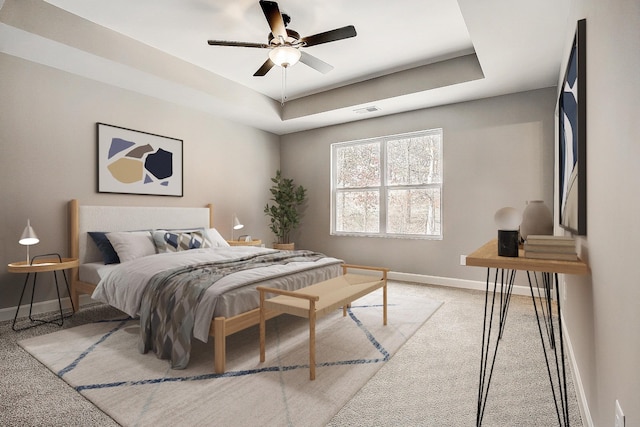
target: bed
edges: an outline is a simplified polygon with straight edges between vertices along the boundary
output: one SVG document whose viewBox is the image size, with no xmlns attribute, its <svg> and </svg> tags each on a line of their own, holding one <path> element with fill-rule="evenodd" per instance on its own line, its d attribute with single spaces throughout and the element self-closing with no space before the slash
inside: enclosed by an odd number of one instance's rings
<svg viewBox="0 0 640 427">
<path fill-rule="evenodd" d="M 212 205 L 201 208 L 114 206 L 81 206 L 76 199 L 69 201 L 69 232 L 71 257 L 79 259 L 79 267 L 72 272 L 71 296 L 75 309 L 79 308 L 80 294 L 90 295 L 117 308 L 130 315 L 136 315 L 138 302 L 115 296 L 124 292 L 139 295 L 137 290 L 144 280 L 164 269 L 171 271 L 185 262 L 201 263 L 206 259 L 232 258 L 233 263 L 248 259 L 287 257 L 289 253 L 254 247 L 231 247 L 217 234 L 218 245 L 211 248 L 196 248 L 171 254 L 163 253 L 155 255 L 128 257 L 129 248 L 125 246 L 122 253 L 124 262 L 107 264 L 103 254 L 96 244 L 95 234 L 102 233 L 134 234 L 148 230 L 202 230 L 215 232 Z M 290 290 L 298 289 L 342 274 L 341 260 L 324 256 L 306 260 L 297 258 L 286 267 L 271 265 L 243 269 L 223 277 L 204 292 L 203 300 L 215 300 L 214 308 L 202 309 L 194 321 L 193 337 L 206 342 L 212 336 L 214 344 L 214 372 L 224 374 L 226 367 L 226 337 L 249 327 L 259 324 L 259 292 L 254 289 L 258 286 L 267 286 Z M 214 295 L 220 288 L 229 289 L 213 297 L 208 297 L 211 291 Z M 247 284 L 230 284 L 236 280 L 246 280 Z M 279 315 L 274 312 L 268 312 L 266 319 Z M 128 279 L 121 286 L 122 276 Z M 213 240 L 217 239 L 208 235 Z"/>
</svg>

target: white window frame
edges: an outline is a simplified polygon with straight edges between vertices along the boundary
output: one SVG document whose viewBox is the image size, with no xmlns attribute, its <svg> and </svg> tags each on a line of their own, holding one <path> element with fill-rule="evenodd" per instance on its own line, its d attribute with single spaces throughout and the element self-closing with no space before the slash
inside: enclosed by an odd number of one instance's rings
<svg viewBox="0 0 640 427">
<path fill-rule="evenodd" d="M 436 128 L 422 131 L 391 135 L 366 139 L 335 143 L 331 144 L 331 185 L 330 234 L 337 236 L 352 236 L 434 240 L 443 240 L 443 218 L 442 207 L 444 179 L 443 162 L 443 128 Z M 419 136 L 427 136 L 439 133 L 440 137 L 439 161 L 440 165 L 440 182 L 417 185 L 387 185 L 387 172 L 386 145 L 388 141 Z M 387 195 L 389 189 L 411 189 L 414 188 L 438 188 L 440 195 L 439 219 L 440 223 L 439 234 L 401 234 L 387 233 L 386 229 L 387 223 L 387 206 L 388 202 Z M 380 143 L 380 166 L 381 182 L 380 186 L 368 187 L 353 187 L 337 189 L 337 148 L 372 143 Z M 380 197 L 379 206 L 380 212 L 378 232 L 348 232 L 336 230 L 336 202 L 339 193 L 367 189 L 379 190 Z"/>
</svg>

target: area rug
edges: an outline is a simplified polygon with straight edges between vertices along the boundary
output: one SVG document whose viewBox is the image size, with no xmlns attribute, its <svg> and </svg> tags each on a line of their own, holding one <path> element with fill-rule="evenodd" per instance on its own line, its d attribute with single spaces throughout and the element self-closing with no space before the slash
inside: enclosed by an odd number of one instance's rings
<svg viewBox="0 0 640 427">
<path fill-rule="evenodd" d="M 308 323 L 305 319 L 284 315 L 267 321 L 267 335 L 266 362 L 259 362 L 259 335 L 257 326 L 227 337 L 227 373 L 213 374 L 213 345 L 194 340 L 189 366 L 183 370 L 172 370 L 167 361 L 157 359 L 153 353 L 141 354 L 137 351 L 139 322 L 131 319 L 113 319 L 81 326 L 21 341 L 20 345 L 62 379 L 120 424 L 126 426 L 180 426 L 207 425 L 230 426 L 324 426 L 435 311 L 442 304 L 421 295 L 416 286 L 389 284 L 388 325 L 382 326 L 381 289 L 355 302 L 344 318 L 340 309 L 318 320 L 316 328 L 316 379 L 310 382 L 308 360 Z"/>
</svg>

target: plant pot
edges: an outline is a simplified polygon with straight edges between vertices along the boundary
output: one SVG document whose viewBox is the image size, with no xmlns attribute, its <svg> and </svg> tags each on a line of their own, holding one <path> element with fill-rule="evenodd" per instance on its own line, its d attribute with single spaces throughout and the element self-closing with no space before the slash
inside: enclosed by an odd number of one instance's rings
<svg viewBox="0 0 640 427">
<path fill-rule="evenodd" d="M 293 251 L 295 247 L 295 243 L 273 243 L 273 249 L 292 251 Z"/>
</svg>

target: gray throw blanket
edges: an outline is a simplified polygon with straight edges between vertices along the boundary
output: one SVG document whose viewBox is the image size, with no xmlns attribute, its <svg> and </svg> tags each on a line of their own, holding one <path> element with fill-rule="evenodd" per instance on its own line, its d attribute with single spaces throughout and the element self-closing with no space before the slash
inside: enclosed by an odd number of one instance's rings
<svg viewBox="0 0 640 427">
<path fill-rule="evenodd" d="M 326 256 L 319 253 L 308 251 L 285 251 L 265 254 L 255 254 L 227 261 L 210 262 L 171 269 L 153 276 L 144 292 L 140 309 L 140 331 L 139 352 L 145 353 L 152 349 L 160 359 L 171 359 L 171 368 L 176 369 L 184 369 L 188 365 L 191 345 L 191 339 L 195 318 L 195 311 L 205 291 L 226 275 L 248 269 L 298 261 L 315 261 Z M 241 283 L 242 287 L 249 283 Z"/>
</svg>

